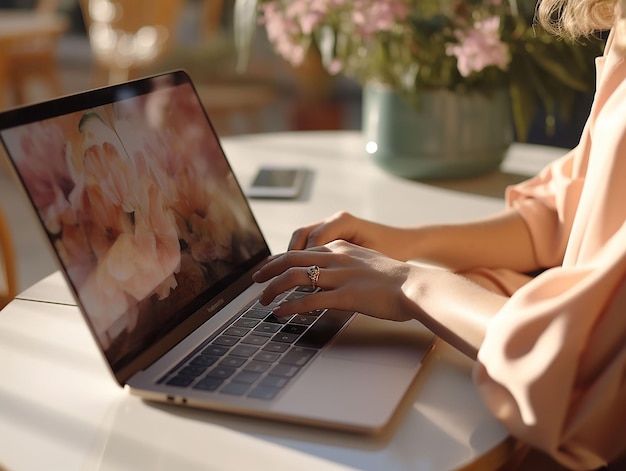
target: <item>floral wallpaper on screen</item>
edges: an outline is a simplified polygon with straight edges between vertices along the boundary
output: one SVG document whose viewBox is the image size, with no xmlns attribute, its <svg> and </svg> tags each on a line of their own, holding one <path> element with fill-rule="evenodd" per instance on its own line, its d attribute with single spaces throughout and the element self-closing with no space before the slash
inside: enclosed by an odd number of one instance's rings
<svg viewBox="0 0 626 471">
<path fill-rule="evenodd" d="M 89 317 L 92 327 L 113 363 L 118 362 L 163 334 L 164 326 L 179 321 L 185 306 L 266 246 L 190 85 L 185 84 L 120 101 L 116 103 L 12 129 L 5 133 L 3 137 L 51 239 Z"/>
</svg>

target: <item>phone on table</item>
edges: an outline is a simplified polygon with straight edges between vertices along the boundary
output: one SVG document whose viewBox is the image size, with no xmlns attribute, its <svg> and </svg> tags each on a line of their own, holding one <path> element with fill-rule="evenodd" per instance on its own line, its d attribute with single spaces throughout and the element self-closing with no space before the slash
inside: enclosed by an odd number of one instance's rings
<svg viewBox="0 0 626 471">
<path fill-rule="evenodd" d="M 294 167 L 265 165 L 260 167 L 252 181 L 246 190 L 246 195 L 251 198 L 272 198 L 293 199 L 298 197 L 302 190 L 308 170 L 303 167 Z"/>
</svg>

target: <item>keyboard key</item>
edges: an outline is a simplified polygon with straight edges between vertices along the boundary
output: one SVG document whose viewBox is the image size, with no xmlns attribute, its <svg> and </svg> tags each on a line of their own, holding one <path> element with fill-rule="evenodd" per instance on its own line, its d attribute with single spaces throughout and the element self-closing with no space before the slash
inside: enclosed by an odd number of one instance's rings
<svg viewBox="0 0 626 471">
<path fill-rule="evenodd" d="M 280 389 L 271 387 L 263 386 L 258 386 L 252 390 L 248 395 L 248 397 L 265 400 L 271 400 L 276 396 Z"/>
<path fill-rule="evenodd" d="M 313 316 L 318 317 L 324 313 L 325 311 L 326 313 L 326 309 L 319 309 L 311 311 L 310 311 L 306 313 L 300 313 L 303 314 L 309 315 Z"/>
<path fill-rule="evenodd" d="M 190 364 L 193 365 L 203 366 L 207 367 L 212 365 L 221 357 L 210 355 L 199 354 L 191 360 Z"/>
<path fill-rule="evenodd" d="M 242 316 L 243 318 L 264 319 L 270 314 L 271 310 L 262 309 L 257 309 L 251 308 Z"/>
<path fill-rule="evenodd" d="M 264 351 L 280 353 L 284 353 L 285 352 L 289 349 L 289 345 L 284 343 L 270 342 L 269 343 L 265 345 L 262 349 Z"/>
<path fill-rule="evenodd" d="M 247 371 L 261 373 L 265 372 L 270 366 L 272 364 L 268 363 L 255 361 L 250 362 L 244 366 L 244 371 Z"/>
<path fill-rule="evenodd" d="M 287 343 L 293 343 L 299 338 L 300 334 L 284 333 L 281 332 L 272 337 L 272 341 L 276 342 Z"/>
<path fill-rule="evenodd" d="M 271 369 L 269 373 L 271 375 L 286 377 L 290 378 L 296 375 L 300 369 L 299 367 L 291 365 L 283 364 L 278 364 Z"/>
<path fill-rule="evenodd" d="M 284 325 L 280 331 L 282 333 L 302 334 L 306 329 L 307 327 L 303 325 L 301 325 L 290 323 L 291 324 Z"/>
<path fill-rule="evenodd" d="M 249 333 L 250 329 L 238 327 L 230 327 L 224 331 L 224 334 L 227 335 L 237 337 L 242 337 Z"/>
<path fill-rule="evenodd" d="M 215 338 L 212 343 L 215 345 L 227 346 L 231 346 L 236 344 L 240 339 L 237 337 L 222 335 L 222 336 Z"/>
<path fill-rule="evenodd" d="M 182 387 L 186 387 L 190 385 L 195 379 L 194 377 L 177 375 L 171 379 L 166 382 L 167 385 Z"/>
<path fill-rule="evenodd" d="M 274 388 L 281 388 L 285 386 L 288 382 L 290 378 L 278 376 L 268 375 L 260 381 L 259 386 L 264 386 Z"/>
<path fill-rule="evenodd" d="M 235 368 L 223 366 L 217 366 L 208 372 L 207 377 L 213 377 L 218 378 L 225 379 L 231 376 L 236 370 Z"/>
<path fill-rule="evenodd" d="M 320 348 L 326 344 L 343 326 L 352 316 L 352 312 L 347 312 L 335 310 L 329 310 L 317 320 L 302 336 L 296 343 L 297 346 L 316 348 Z"/>
<path fill-rule="evenodd" d="M 178 375 L 187 376 L 197 377 L 204 373 L 210 365 L 193 365 L 191 364 L 186 366 L 178 372 Z"/>
<path fill-rule="evenodd" d="M 247 360 L 246 358 L 232 356 L 228 356 L 224 358 L 219 362 L 219 366 L 229 367 L 231 368 L 235 368 L 235 369 L 243 365 Z"/>
<path fill-rule="evenodd" d="M 257 331 L 256 331 L 252 334 L 254 335 L 263 336 L 261 337 L 271 338 L 274 334 L 270 332 L 270 333 L 263 332 Z"/>
<path fill-rule="evenodd" d="M 220 390 L 220 393 L 239 396 L 243 395 L 250 387 L 250 383 L 236 382 L 230 382 Z"/>
<path fill-rule="evenodd" d="M 218 389 L 224 381 L 222 378 L 214 377 L 206 377 L 201 380 L 195 385 L 194 384 L 193 389 L 196 389 L 210 391 L 214 391 Z"/>
<path fill-rule="evenodd" d="M 261 372 L 249 371 L 244 370 L 240 372 L 235 376 L 233 377 L 232 382 L 239 382 L 246 383 L 250 384 L 254 382 L 261 376 Z"/>
<path fill-rule="evenodd" d="M 317 352 L 317 350 L 309 348 L 297 347 L 292 347 L 280 360 L 280 364 L 287 364 L 291 365 L 302 366 L 306 364 Z"/>
<path fill-rule="evenodd" d="M 202 353 L 208 355 L 221 356 L 225 354 L 229 350 L 228 347 L 219 345 L 210 345 L 202 351 Z"/>
<path fill-rule="evenodd" d="M 242 344 L 234 346 L 230 353 L 232 355 L 246 358 L 250 357 L 259 350 L 259 347 L 254 346 L 250 345 L 245 345 Z"/>
<path fill-rule="evenodd" d="M 263 345 L 268 342 L 269 338 L 264 336 L 254 335 L 248 335 L 248 336 L 242 339 L 241 342 L 242 344 L 246 344 L 259 346 Z"/>
<path fill-rule="evenodd" d="M 270 314 L 265 320 L 265 322 L 280 324 L 284 324 L 288 323 L 292 316 L 280 317 L 278 317 L 273 314 Z"/>
<path fill-rule="evenodd" d="M 278 332 L 281 328 L 280 324 L 265 322 L 263 322 L 257 326 L 254 330 L 253 332 L 258 333 L 260 332 L 265 333 L 274 333 Z"/>
<path fill-rule="evenodd" d="M 317 316 L 306 314 L 297 314 L 291 319 L 290 323 L 304 325 L 310 325 L 314 323 L 317 318 Z"/>
<path fill-rule="evenodd" d="M 254 357 L 254 360 L 259 361 L 271 363 L 274 362 L 280 358 L 280 353 L 266 352 L 263 351 L 259 353 Z"/>
<path fill-rule="evenodd" d="M 252 328 L 256 326 L 260 321 L 261 320 L 250 318 L 241 318 L 232 324 L 234 325 L 232 326 L 247 328 Z"/>
</svg>

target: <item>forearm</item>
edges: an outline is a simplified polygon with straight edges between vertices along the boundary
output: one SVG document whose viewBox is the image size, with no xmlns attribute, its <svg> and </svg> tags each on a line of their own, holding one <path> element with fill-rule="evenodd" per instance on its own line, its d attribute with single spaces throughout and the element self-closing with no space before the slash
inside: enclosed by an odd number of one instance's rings
<svg viewBox="0 0 626 471">
<path fill-rule="evenodd" d="M 485 289 L 459 275 L 444 269 L 415 267 L 415 276 L 410 277 L 402 288 L 404 308 L 413 313 L 415 318 L 421 322 L 438 336 L 470 357 L 475 358 L 484 339 L 487 326 L 490 320 L 502 307 L 508 298 Z"/>
<path fill-rule="evenodd" d="M 455 271 L 463 271 L 478 267 L 491 267 L 508 268 L 521 272 L 528 272 L 538 268 L 529 232 L 523 218 L 515 210 L 509 210 L 490 218 L 470 223 L 419 227 L 408 230 L 406 255 L 408 259 L 419 260 L 447 267 Z"/>
</svg>

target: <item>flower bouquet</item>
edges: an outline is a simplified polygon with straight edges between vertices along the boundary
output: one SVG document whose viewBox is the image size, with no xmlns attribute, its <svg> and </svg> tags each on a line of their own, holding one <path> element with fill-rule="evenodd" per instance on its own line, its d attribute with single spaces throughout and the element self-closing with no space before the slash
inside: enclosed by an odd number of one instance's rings
<svg viewBox="0 0 626 471">
<path fill-rule="evenodd" d="M 269 40 L 279 55 L 295 66 L 301 63 L 309 49 L 318 48 L 326 71 L 354 79 L 362 85 L 378 83 L 388 86 L 404 95 L 410 101 L 419 101 L 420 92 L 426 90 L 445 89 L 457 92 L 478 91 L 488 93 L 497 88 L 508 87 L 518 139 L 524 140 L 539 108 L 544 108 L 548 133 L 554 126 L 557 112 L 566 117 L 570 114 L 577 94 L 591 92 L 595 83 L 594 58 L 602 53 L 604 42 L 601 38 L 591 38 L 577 44 L 552 36 L 533 23 L 535 0 L 235 0 L 235 36 L 242 65 L 247 62 L 252 35 L 258 23 L 264 25 Z"/>
</svg>

